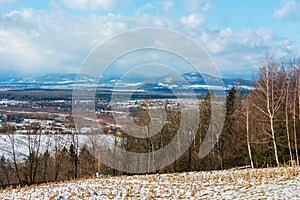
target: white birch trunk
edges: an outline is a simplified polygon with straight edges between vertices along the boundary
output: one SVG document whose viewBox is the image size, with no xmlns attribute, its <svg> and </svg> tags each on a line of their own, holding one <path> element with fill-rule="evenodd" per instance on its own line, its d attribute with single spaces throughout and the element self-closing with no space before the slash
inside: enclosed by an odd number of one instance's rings
<svg viewBox="0 0 300 200">
<path fill-rule="evenodd" d="M 251 168 L 254 168 L 252 157 L 250 142 L 249 126 L 249 110 L 247 110 L 246 115 L 246 126 L 247 140 L 247 144 L 249 157 L 251 165 Z"/>
</svg>

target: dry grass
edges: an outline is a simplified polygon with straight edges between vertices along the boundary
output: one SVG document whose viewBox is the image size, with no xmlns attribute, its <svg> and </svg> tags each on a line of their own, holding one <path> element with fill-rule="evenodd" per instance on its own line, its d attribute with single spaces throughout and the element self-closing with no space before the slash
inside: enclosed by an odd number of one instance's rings
<svg viewBox="0 0 300 200">
<path fill-rule="evenodd" d="M 287 180 L 296 177 L 300 177 L 300 167 L 282 167 L 280 168 L 250 169 L 197 172 L 166 174 L 139 175 L 129 176 L 107 177 L 100 179 L 96 178 L 65 182 L 44 184 L 38 186 L 37 185 L 14 189 L 8 188 L 0 192 L 0 199 L 36 198 L 43 199 L 54 199 L 54 197 L 59 196 L 69 199 L 101 199 L 105 198 L 112 199 L 116 197 L 127 199 L 185 199 L 195 197 L 199 198 L 203 197 L 212 190 L 220 192 L 220 188 L 238 189 L 243 188 L 248 188 L 277 181 Z"/>
</svg>

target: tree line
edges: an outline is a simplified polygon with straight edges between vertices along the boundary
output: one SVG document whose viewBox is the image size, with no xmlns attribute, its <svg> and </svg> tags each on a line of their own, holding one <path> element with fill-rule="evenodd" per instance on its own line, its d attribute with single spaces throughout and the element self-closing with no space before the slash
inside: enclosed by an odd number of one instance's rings
<svg viewBox="0 0 300 200">
<path fill-rule="evenodd" d="M 62 181 L 75 179 L 81 177 L 92 177 L 99 168 L 97 161 L 93 155 L 89 151 L 87 146 L 82 146 L 79 150 L 72 142 L 69 146 L 59 145 L 57 141 L 52 151 L 47 149 L 44 151 L 39 150 L 41 147 L 38 140 L 40 140 L 40 136 L 35 135 L 27 136 L 26 140 L 17 138 L 13 135 L 9 135 L 10 142 L 18 142 L 22 141 L 27 146 L 23 149 L 28 152 L 21 153 L 14 149 L 17 145 L 10 146 L 11 148 L 7 155 L 2 155 L 0 161 L 0 186 L 5 187 L 11 185 L 29 185 L 38 183 Z"/>
<path fill-rule="evenodd" d="M 201 100 L 199 108 L 199 127 L 192 144 L 184 154 L 172 164 L 159 171 L 165 173 L 183 171 L 225 169 L 242 166 L 259 167 L 279 166 L 288 165 L 299 165 L 300 109 L 300 59 L 286 59 L 276 63 L 272 58 L 267 58 L 253 78 L 253 88 L 248 94 L 242 94 L 238 87 L 234 87 L 227 93 L 226 102 L 226 113 L 224 125 L 222 132 L 218 137 L 218 141 L 214 147 L 205 158 L 199 159 L 198 153 L 209 128 L 211 116 L 213 115 L 211 107 L 211 97 L 212 93 L 209 93 Z M 179 127 L 180 115 L 180 110 L 174 109 L 168 112 L 168 119 L 173 122 L 168 124 L 157 135 L 144 139 L 129 138 L 128 149 L 132 151 L 142 152 L 150 152 L 158 149 L 169 143 Z"/>
</svg>

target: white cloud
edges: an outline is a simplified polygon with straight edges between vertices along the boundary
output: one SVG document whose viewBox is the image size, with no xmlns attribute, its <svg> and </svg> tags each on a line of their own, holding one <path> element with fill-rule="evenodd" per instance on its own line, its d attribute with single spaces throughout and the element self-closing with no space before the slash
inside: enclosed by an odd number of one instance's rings
<svg viewBox="0 0 300 200">
<path fill-rule="evenodd" d="M 210 10 L 211 6 L 210 0 L 182 0 L 184 6 L 182 7 L 191 13 L 187 16 L 184 16 L 180 18 L 180 22 L 188 28 L 193 29 L 197 28 L 197 27 L 205 22 L 205 16 L 209 10 Z M 196 35 L 196 32 L 193 32 L 191 29 L 191 35 Z"/>
<path fill-rule="evenodd" d="M 205 18 L 200 14 L 196 13 L 198 14 L 193 13 L 195 14 L 191 14 L 188 16 L 182 17 L 180 20 L 183 24 L 190 28 L 196 28 L 201 24 L 205 22 Z"/>
<path fill-rule="evenodd" d="M 14 10 L 5 15 L 5 17 L 11 18 L 15 18 L 13 19 L 17 20 L 17 18 L 26 19 L 27 17 L 27 19 L 31 17 L 32 17 L 33 13 L 33 9 L 29 8 L 29 9 L 18 10 Z"/>
<path fill-rule="evenodd" d="M 229 73 L 242 71 L 246 74 L 250 75 L 257 63 L 267 50 L 271 49 L 274 56 L 287 55 L 293 55 L 296 51 L 292 41 L 277 37 L 275 32 L 271 29 L 266 28 L 252 29 L 246 29 L 238 31 L 229 28 L 208 30 L 201 32 L 197 27 L 205 22 L 204 14 L 206 9 L 200 10 L 200 13 L 195 12 L 181 18 L 179 24 L 177 20 L 172 18 L 142 14 L 137 14 L 133 16 L 127 16 L 111 13 L 101 16 L 95 14 L 85 15 L 77 15 L 66 12 L 60 9 L 55 9 L 48 11 L 37 11 L 30 9 L 17 10 L 5 13 L 0 17 L 1 24 L 0 35 L 0 72 L 7 68 L 12 71 L 24 73 L 75 72 L 88 54 L 96 45 L 113 36 L 121 32 L 134 28 L 149 26 L 162 27 L 179 30 L 185 33 L 195 33 L 194 38 L 203 45 L 212 56 L 213 60 L 220 66 L 220 70 Z"/>
<path fill-rule="evenodd" d="M 35 48 L 32 43 L 28 41 L 28 37 L 33 37 L 21 31 L 9 30 L 3 31 L 3 29 L 0 33 L 0 39 L 1 37 L 0 46 L 2 47 L 0 51 L 1 65 L 0 69 L 3 68 L 5 69 L 8 68 L 15 71 L 24 72 L 34 71 L 38 66 L 44 64 L 42 54 L 39 50 L 39 48 Z"/>
<path fill-rule="evenodd" d="M 116 0 L 60 0 L 60 2 L 64 4 L 66 6 L 74 10 L 111 10 L 115 7 L 116 3 Z"/>
<path fill-rule="evenodd" d="M 211 7 L 210 0 L 182 0 L 184 3 L 184 8 L 188 10 L 188 11 L 195 12 L 204 11 L 208 11 Z"/>
<path fill-rule="evenodd" d="M 275 31 L 271 29 L 264 28 L 260 28 L 256 30 L 249 29 L 245 29 L 240 31 L 235 32 L 229 28 L 224 29 L 214 29 L 207 31 L 203 32 L 200 37 L 201 42 L 203 42 L 208 51 L 212 53 L 217 54 L 236 51 L 253 51 L 258 50 L 257 53 L 262 48 L 266 48 L 274 44 L 274 42 L 276 35 Z"/>
<path fill-rule="evenodd" d="M 83 17 L 75 17 L 60 11 L 44 12 L 37 12 L 30 10 L 16 11 L 11 12 L 4 16 L 0 17 L 0 20 L 3 25 L 0 34 L 0 69 L 4 69 L 8 68 L 13 71 L 28 73 L 55 72 L 66 72 L 75 71 L 90 51 L 97 44 L 117 33 L 121 32 L 127 29 L 126 24 L 118 19 L 123 18 L 118 15 L 109 14 L 106 16 L 97 16 L 95 15 Z"/>
<path fill-rule="evenodd" d="M 224 29 L 213 29 L 202 32 L 199 37 L 200 42 L 209 53 L 223 74 L 227 76 L 246 76 L 250 77 L 255 71 L 257 67 L 263 61 L 265 53 L 269 52 L 276 58 L 280 58 L 284 56 L 290 56 L 300 51 L 296 49 L 291 41 L 277 36 L 275 30 L 264 28 L 260 28 L 255 30 L 251 29 L 246 29 L 238 31 L 234 31 L 228 28 Z"/>
<path fill-rule="evenodd" d="M 280 19 L 288 16 L 293 9 L 297 6 L 297 4 L 295 0 L 281 0 L 280 7 L 280 8 L 275 10 L 273 13 L 274 20 L 275 19 Z"/>
<path fill-rule="evenodd" d="M 146 26 L 165 27 L 174 28 L 172 21 L 168 19 L 149 15 L 125 16 L 118 14 L 109 13 L 103 16 L 93 14 L 88 16 L 80 16 L 72 15 L 61 10 L 43 11 L 37 11 L 30 9 L 16 10 L 4 14 L 0 18 L 1 23 L 0 36 L 0 71 L 7 69 L 11 71 L 23 73 L 68 72 L 76 72 L 78 68 L 90 51 L 102 42 L 111 37 L 128 29 Z"/>
<path fill-rule="evenodd" d="M 136 14 L 139 14 L 137 15 L 142 14 L 149 10 L 153 9 L 153 5 L 151 3 L 147 3 L 143 5 L 137 9 Z"/>
<path fill-rule="evenodd" d="M 174 7 L 174 5 L 172 1 L 163 1 L 158 3 L 160 4 L 158 5 L 161 5 L 164 11 L 168 11 Z"/>
<path fill-rule="evenodd" d="M 271 29 L 265 28 L 259 28 L 261 29 L 257 29 L 255 33 L 256 33 L 258 37 L 262 39 L 264 41 L 269 41 L 273 39 L 275 34 L 275 31 Z"/>
<path fill-rule="evenodd" d="M 205 4 L 201 7 L 201 9 L 202 11 L 207 12 L 211 9 L 211 4 L 207 3 Z"/>
</svg>

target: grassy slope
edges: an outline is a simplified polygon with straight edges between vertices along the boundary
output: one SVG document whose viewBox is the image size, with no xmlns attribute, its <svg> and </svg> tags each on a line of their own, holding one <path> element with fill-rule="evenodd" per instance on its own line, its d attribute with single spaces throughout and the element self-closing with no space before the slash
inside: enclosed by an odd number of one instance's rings
<svg viewBox="0 0 300 200">
<path fill-rule="evenodd" d="M 125 199 L 129 198 L 134 199 L 150 199 L 154 198 L 159 199 L 246 199 L 261 199 L 266 197 L 295 199 L 300 197 L 300 167 L 289 167 L 287 168 L 251 169 L 237 170 L 230 170 L 203 172 L 175 173 L 176 174 L 160 174 L 132 176 L 106 177 L 102 179 L 96 179 L 98 178 L 63 183 L 47 184 L 14 189 L 8 188 L 0 193 L 0 199 L 22 198 L 29 199 L 53 199 L 58 196 L 68 199 L 112 199 L 117 196 L 121 199 Z"/>
</svg>

